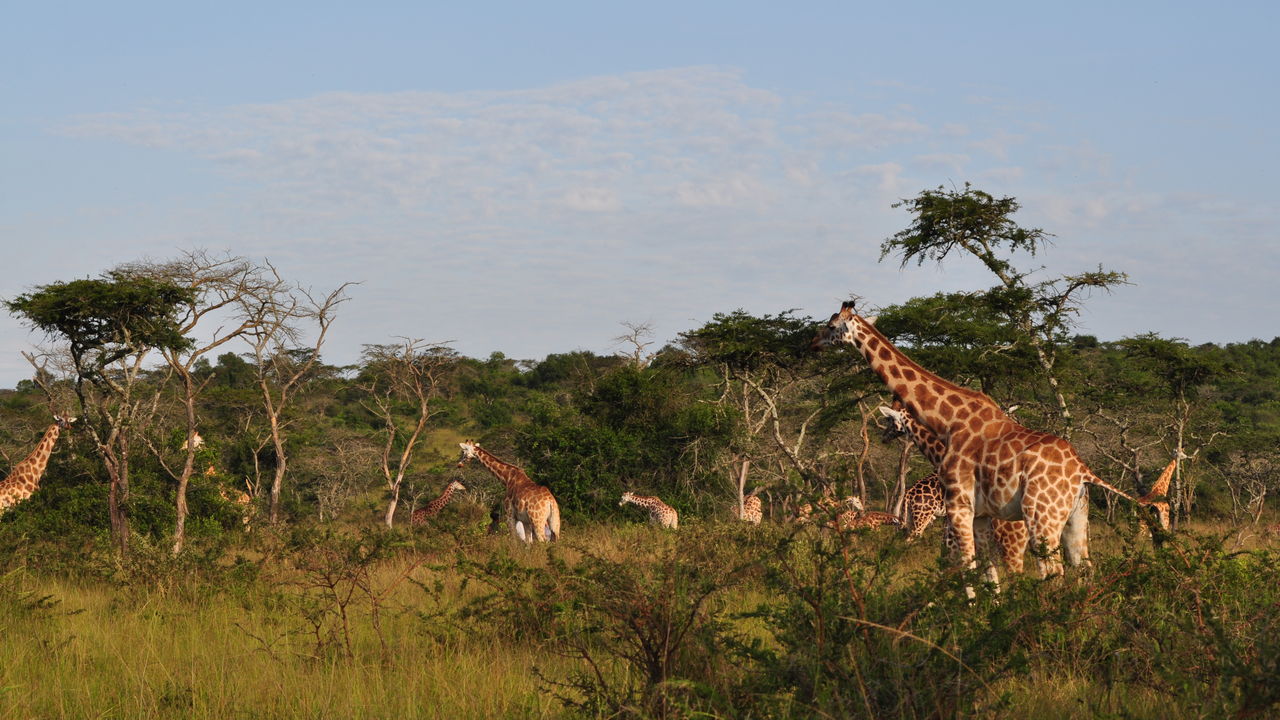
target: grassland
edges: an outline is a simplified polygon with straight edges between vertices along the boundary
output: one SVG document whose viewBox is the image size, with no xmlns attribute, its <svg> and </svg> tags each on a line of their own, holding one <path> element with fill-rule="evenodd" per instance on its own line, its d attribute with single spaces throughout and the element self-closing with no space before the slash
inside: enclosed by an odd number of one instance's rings
<svg viewBox="0 0 1280 720">
<path fill-rule="evenodd" d="M 738 717 L 1182 717 L 1275 716 L 1276 677 L 1278 564 L 1267 537 L 1202 524 L 1158 550 L 1131 527 L 1095 523 L 1093 573 L 1043 582 L 1025 578 L 967 604 L 956 591 L 965 580 L 939 566 L 935 539 L 908 548 L 888 532 L 868 532 L 840 541 L 818 531 L 777 527 L 749 528 L 691 521 L 676 534 L 641 526 L 570 528 L 559 547 L 525 549 L 475 528 L 451 533 L 261 532 L 242 548 L 211 548 L 178 561 L 145 547 L 128 563 L 113 563 L 93 549 L 77 562 L 47 562 L 35 548 L 15 553 L 0 581 L 0 718 L 369 718 Z"/>
</svg>

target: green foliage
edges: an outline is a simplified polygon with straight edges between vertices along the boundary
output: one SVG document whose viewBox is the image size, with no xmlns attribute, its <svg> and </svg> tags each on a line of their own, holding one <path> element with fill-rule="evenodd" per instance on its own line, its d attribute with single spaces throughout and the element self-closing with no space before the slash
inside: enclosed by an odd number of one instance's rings
<svg viewBox="0 0 1280 720">
<path fill-rule="evenodd" d="M 811 357 L 807 347 L 813 336 L 815 324 L 811 318 L 793 316 L 794 310 L 787 310 L 775 315 L 766 314 L 757 318 L 740 309 L 727 314 L 717 312 L 711 321 L 699 328 L 680 334 L 681 342 L 697 363 L 724 365 L 735 371 L 749 372 L 766 364 L 789 365 L 804 361 Z"/>
<path fill-rule="evenodd" d="M 940 262 L 954 251 L 966 252 L 975 256 L 997 276 L 1007 276 L 1014 272 L 1009 261 L 998 256 L 997 250 L 1003 248 L 1010 252 L 1023 251 L 1035 256 L 1052 236 L 1039 228 L 1023 229 L 1009 217 L 1021 208 L 1014 197 L 997 198 L 966 183 L 962 191 L 947 190 L 943 187 L 922 191 L 918 196 L 895 203 L 893 207 L 906 207 L 914 217 L 912 225 L 883 242 L 881 246 L 881 259 L 899 252 L 903 268 L 913 259 L 919 266 L 927 260 Z"/>
<path fill-rule="evenodd" d="M 878 313 L 876 326 L 897 345 L 911 354 L 912 358 L 939 375 L 963 383 L 967 381 L 975 382 L 983 391 L 994 395 L 1009 394 L 1012 386 L 1022 385 L 1033 379 L 1039 370 L 1033 350 L 1021 336 L 1008 326 L 1006 309 L 996 302 L 998 298 L 992 294 L 940 293 L 933 296 L 914 298 L 900 305 L 886 307 Z"/>
</svg>

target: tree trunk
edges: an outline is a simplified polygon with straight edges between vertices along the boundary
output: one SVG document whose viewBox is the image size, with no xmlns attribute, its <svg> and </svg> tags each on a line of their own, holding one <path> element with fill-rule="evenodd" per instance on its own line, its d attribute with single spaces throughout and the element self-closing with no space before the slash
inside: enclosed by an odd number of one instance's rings
<svg viewBox="0 0 1280 720">
<path fill-rule="evenodd" d="M 903 507 L 909 467 L 909 462 L 912 446 L 910 442 L 903 442 L 898 461 L 897 478 L 892 506 L 892 513 L 899 517 L 903 517 Z"/>
<path fill-rule="evenodd" d="M 392 488 L 390 501 L 389 501 L 385 516 L 384 521 L 388 529 L 393 528 L 394 517 L 398 504 L 401 482 L 398 480 Z"/>
<path fill-rule="evenodd" d="M 287 466 L 287 461 L 283 441 L 280 435 L 278 420 L 273 416 L 271 420 L 271 431 L 276 463 L 270 494 L 269 507 L 269 520 L 271 524 L 276 524 L 279 519 L 280 504 L 283 481 Z"/>
</svg>

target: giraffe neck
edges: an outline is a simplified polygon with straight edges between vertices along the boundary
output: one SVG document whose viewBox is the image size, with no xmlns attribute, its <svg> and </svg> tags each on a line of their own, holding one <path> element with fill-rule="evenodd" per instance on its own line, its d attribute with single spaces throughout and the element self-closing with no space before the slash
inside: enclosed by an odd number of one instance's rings
<svg viewBox="0 0 1280 720">
<path fill-rule="evenodd" d="M 60 434 L 61 427 L 56 424 L 49 426 L 39 443 L 29 456 L 16 466 L 9 477 L 18 476 L 20 472 L 29 477 L 37 484 L 40 480 L 51 456 L 52 450 Z"/>
<path fill-rule="evenodd" d="M 450 483 L 443 492 L 432 504 L 433 505 L 443 506 L 448 502 L 455 490 L 454 486 Z"/>
<path fill-rule="evenodd" d="M 515 486 L 532 482 L 521 468 L 501 460 L 483 448 L 477 446 L 475 457 L 510 490 Z"/>
<path fill-rule="evenodd" d="M 661 509 L 661 504 L 656 498 L 641 496 L 631 496 L 628 500 L 630 503 L 650 511 Z"/>
<path fill-rule="evenodd" d="M 909 415 L 904 413 L 903 420 L 908 434 L 922 455 L 935 467 L 941 464 L 946 451 L 946 447 L 933 432 Z"/>
<path fill-rule="evenodd" d="M 47 429 L 41 440 L 30 454 L 13 468 L 7 478 L 0 484 L 1 502 L 15 502 L 28 498 L 36 489 L 41 479 L 61 430 L 60 425 L 54 424 Z"/>
<path fill-rule="evenodd" d="M 1008 419 L 995 402 L 982 393 L 958 386 L 926 370 L 893 345 L 875 326 L 857 314 L 851 314 L 849 321 L 850 330 L 846 337 L 862 354 L 872 369 L 892 391 L 914 417 L 931 430 L 943 441 L 955 434 L 970 429 L 969 420 L 977 412 L 985 419 Z"/>
<path fill-rule="evenodd" d="M 1151 487 L 1144 499 L 1149 499 L 1167 495 L 1169 486 L 1173 475 L 1180 459 L 1176 454 L 1175 457 L 1165 468 L 1157 480 Z"/>
</svg>

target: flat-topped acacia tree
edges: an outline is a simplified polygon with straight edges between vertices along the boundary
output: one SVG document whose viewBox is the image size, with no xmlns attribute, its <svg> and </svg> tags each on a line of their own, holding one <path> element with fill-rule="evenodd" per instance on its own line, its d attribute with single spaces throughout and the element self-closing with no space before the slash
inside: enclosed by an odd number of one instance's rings
<svg viewBox="0 0 1280 720">
<path fill-rule="evenodd" d="M 117 549 L 126 554 L 129 540 L 128 507 L 131 451 L 137 434 L 148 424 L 155 407 L 154 394 L 141 392 L 145 361 L 152 351 L 182 351 L 193 342 L 182 334 L 178 318 L 183 307 L 193 302 L 193 292 L 174 283 L 114 269 L 100 277 L 52 283 L 38 287 L 4 303 L 10 312 L 51 339 L 64 344 L 61 349 L 47 353 L 66 356 L 83 419 L 83 426 L 104 464 L 109 480 L 108 509 Z"/>
</svg>

